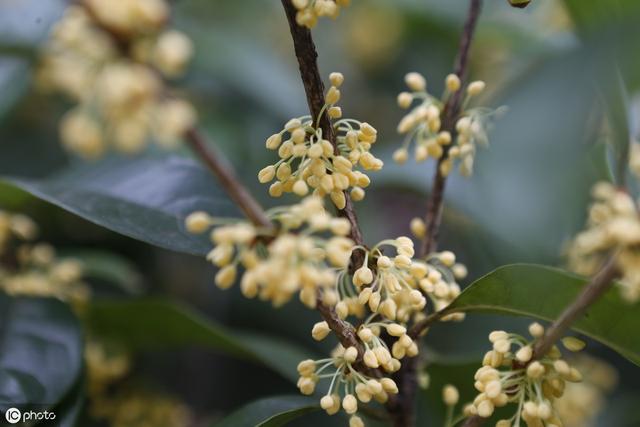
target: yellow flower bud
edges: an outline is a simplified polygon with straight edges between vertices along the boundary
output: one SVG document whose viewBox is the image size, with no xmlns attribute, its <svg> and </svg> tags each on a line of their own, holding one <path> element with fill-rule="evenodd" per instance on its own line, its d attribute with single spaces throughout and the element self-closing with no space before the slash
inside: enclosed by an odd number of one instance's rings
<svg viewBox="0 0 640 427">
<path fill-rule="evenodd" d="M 350 195 L 353 201 L 360 201 L 364 199 L 365 195 L 365 191 L 361 188 L 359 187 L 355 187 L 350 191 Z"/>
<path fill-rule="evenodd" d="M 387 393 L 396 394 L 398 393 L 398 389 L 396 384 L 391 378 L 387 378 L 385 377 L 380 380 L 382 387 Z"/>
<path fill-rule="evenodd" d="M 346 204 L 346 199 L 344 193 L 341 191 L 331 191 L 330 193 L 330 197 L 332 201 L 337 208 L 341 210 L 345 208 Z"/>
<path fill-rule="evenodd" d="M 402 92 L 398 95 L 397 99 L 397 103 L 400 108 L 405 109 L 409 108 L 411 104 L 413 101 L 413 96 L 411 93 L 407 92 Z"/>
<path fill-rule="evenodd" d="M 320 341 L 324 339 L 329 333 L 331 331 L 326 321 L 322 321 L 315 324 L 312 329 L 312 336 L 316 341 Z"/>
<path fill-rule="evenodd" d="M 273 150 L 277 149 L 280 145 L 282 141 L 282 137 L 281 134 L 273 134 L 267 139 L 265 144 L 267 149 Z"/>
<path fill-rule="evenodd" d="M 401 148 L 396 150 L 393 154 L 393 159 L 396 163 L 401 164 L 405 163 L 407 161 L 408 157 L 408 152 L 405 148 Z"/>
<path fill-rule="evenodd" d="M 200 211 L 191 213 L 186 219 L 185 224 L 188 232 L 196 234 L 202 233 L 209 229 L 212 223 L 212 219 L 206 212 Z"/>
<path fill-rule="evenodd" d="M 352 346 L 346 349 L 344 354 L 344 358 L 348 363 L 352 363 L 355 362 L 358 356 L 358 352 L 356 348 Z"/>
<path fill-rule="evenodd" d="M 340 90 L 335 87 L 336 86 L 331 86 L 329 90 L 327 92 L 325 96 L 325 100 L 326 104 L 331 105 L 332 105 L 338 102 L 340 98 Z"/>
<path fill-rule="evenodd" d="M 427 84 L 425 78 L 420 74 L 416 72 L 410 72 L 405 77 L 405 82 L 407 86 L 412 90 L 418 92 L 425 91 Z"/>
<path fill-rule="evenodd" d="M 455 74 L 448 74 L 445 80 L 445 84 L 448 91 L 453 92 L 451 93 L 456 92 L 460 89 L 461 85 L 461 82 L 459 77 Z"/>
<path fill-rule="evenodd" d="M 227 289 L 232 286 L 236 278 L 237 272 L 236 266 L 233 264 L 226 266 L 219 270 L 215 277 L 215 282 L 218 287 L 222 289 Z"/>
<path fill-rule="evenodd" d="M 480 94 L 484 90 L 486 86 L 485 82 L 481 81 L 474 81 L 469 84 L 467 88 L 467 92 L 469 96 L 475 96 Z"/>
<path fill-rule="evenodd" d="M 259 171 L 258 175 L 258 179 L 260 183 L 266 183 L 272 181 L 275 176 L 276 172 L 275 166 L 274 165 L 270 165 L 266 167 Z"/>
<path fill-rule="evenodd" d="M 448 406 L 454 406 L 458 403 L 459 399 L 459 393 L 457 388 L 450 384 L 444 386 L 442 394 L 444 403 Z"/>
<path fill-rule="evenodd" d="M 585 342 L 577 338 L 573 337 L 564 337 L 563 339 L 562 337 L 562 342 L 565 348 L 570 351 L 575 352 L 581 351 L 586 346 Z"/>
<path fill-rule="evenodd" d="M 348 394 L 343 398 L 342 402 L 342 406 L 346 413 L 349 414 L 353 414 L 357 411 L 358 407 L 357 400 L 354 395 Z"/>
<path fill-rule="evenodd" d="M 329 77 L 331 84 L 336 87 L 340 87 L 344 81 L 344 77 L 342 73 L 338 72 L 332 72 Z"/>
</svg>

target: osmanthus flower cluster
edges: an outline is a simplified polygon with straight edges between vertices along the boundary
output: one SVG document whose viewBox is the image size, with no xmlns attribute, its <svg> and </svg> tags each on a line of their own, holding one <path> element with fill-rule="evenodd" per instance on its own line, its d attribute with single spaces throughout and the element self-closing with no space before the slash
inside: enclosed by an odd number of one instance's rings
<svg viewBox="0 0 640 427">
<path fill-rule="evenodd" d="M 343 118 L 341 108 L 336 105 L 341 95 L 339 88 L 344 80 L 343 74 L 334 72 L 330 76 L 331 86 L 326 92 L 324 105 L 318 118 L 307 116 L 292 119 L 286 123 L 283 129 L 266 140 L 266 147 L 271 150 L 277 150 L 280 160 L 274 164 L 266 166 L 258 173 L 258 178 L 261 183 L 275 182 L 269 187 L 269 194 L 274 197 L 278 197 L 285 193 L 292 192 L 300 196 L 306 196 L 313 188 L 313 194 L 322 197 L 329 195 L 335 206 L 341 209 L 346 205 L 345 191 L 350 189 L 351 198 L 356 201 L 362 200 L 366 194 L 363 188 L 369 186 L 370 180 L 368 176 L 355 168 L 361 167 L 365 170 L 375 171 L 382 169 L 383 163 L 370 152 L 371 147 L 377 140 L 377 131 L 370 124 L 353 119 Z M 320 119 L 324 113 L 336 120 L 332 125 L 336 136 L 337 147 L 333 146 L 319 125 Z"/>
<path fill-rule="evenodd" d="M 544 336 L 544 327 L 536 322 L 529 326 L 529 333 L 535 338 L 531 341 L 517 334 L 503 331 L 494 331 L 488 336 L 494 348 L 485 355 L 482 367 L 475 373 L 475 388 L 480 392 L 473 402 L 463 409 L 466 416 L 478 415 L 486 418 L 491 416 L 496 408 L 512 403 L 517 404 L 517 410 L 511 418 L 500 420 L 495 426 L 500 427 L 520 426 L 522 420 L 530 427 L 561 427 L 563 424 L 555 408 L 556 403 L 563 395 L 567 382 L 580 382 L 583 376 L 563 358 L 559 349 L 556 345 L 545 355 L 537 355 L 533 361 L 533 348 L 536 340 Z M 580 351 L 585 343 L 573 337 L 566 337 L 561 341 L 569 351 Z"/>
<path fill-rule="evenodd" d="M 463 88 L 459 77 L 453 73 L 447 76 L 445 82 L 445 90 L 441 98 L 437 98 L 428 92 L 426 79 L 420 73 L 412 72 L 405 75 L 405 82 L 410 91 L 399 93 L 397 101 L 401 109 L 411 109 L 402 119 L 398 125 L 398 133 L 406 135 L 401 147 L 394 152 L 393 157 L 396 162 L 402 164 L 409 158 L 409 146 L 414 142 L 414 156 L 417 162 L 423 162 L 429 158 L 440 159 L 448 149 L 447 159 L 440 163 L 440 173 L 447 177 L 457 160 L 460 173 L 466 177 L 472 174 L 477 145 L 488 146 L 487 128 L 491 117 L 497 112 L 485 107 L 468 108 L 469 101 L 484 91 L 486 84 L 482 81 L 473 81 Z M 452 96 L 463 89 L 466 93 L 462 102 L 462 111 L 456 119 L 455 130 L 456 136 L 454 140 L 450 130 L 442 128 L 446 113 L 445 106 Z"/>
<path fill-rule="evenodd" d="M 41 66 L 37 74 L 37 82 L 41 89 L 52 92 L 57 91 L 71 98 L 76 104 L 64 117 L 60 125 L 61 140 L 68 149 L 86 158 L 97 158 L 109 147 L 128 153 L 140 151 L 152 139 L 163 146 L 173 146 L 196 120 L 195 110 L 189 103 L 170 92 L 165 82 L 182 74 L 192 54 L 192 43 L 184 33 L 168 28 L 170 8 L 166 0 L 83 0 L 68 7 L 62 18 L 54 27 L 42 53 Z"/>
<path fill-rule="evenodd" d="M 330 305 L 336 305 L 339 294 L 335 291 L 339 272 L 347 269 L 354 242 L 346 237 L 351 229 L 347 219 L 333 217 L 323 209 L 322 199 L 310 196 L 295 205 L 271 209 L 267 214 L 274 224 L 275 229 L 264 229 L 243 221 L 230 222 L 216 219 L 203 212 L 195 212 L 186 218 L 186 227 L 190 232 L 201 233 L 216 225 L 211 234 L 211 239 L 215 246 L 206 258 L 220 268 L 215 278 L 216 285 L 224 289 L 229 288 L 236 281 L 239 265 L 245 268 L 240 282 L 241 291 L 248 298 L 259 297 L 279 306 L 289 301 L 295 294 L 299 294 L 301 301 L 311 308 L 315 308 L 318 291 L 322 291 L 325 302 Z"/>
<path fill-rule="evenodd" d="M 349 427 L 364 427 L 364 421 L 357 414 L 359 402 L 368 403 L 374 400 L 380 403 L 386 402 L 391 394 L 398 394 L 397 384 L 389 377 L 375 378 L 358 371 L 354 366 L 359 354 L 355 347 L 344 348 L 339 344 L 329 358 L 317 360 L 306 359 L 298 364 L 298 372 L 300 376 L 298 383 L 298 387 L 303 394 L 309 395 L 313 394 L 319 381 L 326 379 L 329 383 L 326 392 L 320 400 L 320 406 L 330 415 L 334 415 L 342 409 L 351 416 L 349 422 Z M 387 360 L 392 360 L 387 350 L 386 355 Z M 399 369 L 399 365 L 394 365 L 395 370 Z"/>
<path fill-rule="evenodd" d="M 460 294 L 460 287 L 455 280 L 466 277 L 466 268 L 461 264 L 455 264 L 455 255 L 449 251 L 432 253 L 423 260 L 414 259 L 413 241 L 404 235 L 395 239 L 383 240 L 366 252 L 364 264 L 354 272 L 353 282 L 359 290 L 358 301 L 367 304 L 372 312 L 378 312 L 388 319 L 408 322 L 412 315 L 421 316 L 427 303 L 426 295 L 431 301 L 436 311 L 443 309 Z M 441 320 L 464 320 L 464 313 L 455 313 L 445 317 Z M 396 256 L 390 257 L 390 252 L 384 248 L 392 248 Z M 376 264 L 373 271 L 368 264 L 370 260 Z"/>
<path fill-rule="evenodd" d="M 628 192 L 616 189 L 612 184 L 605 182 L 600 182 L 593 187 L 592 194 L 594 201 L 589 210 L 587 229 L 579 233 L 570 245 L 568 252 L 569 266 L 576 272 L 583 275 L 592 275 L 601 267 L 607 256 L 614 254 L 617 266 L 621 274 L 621 278 L 615 282 L 620 285 L 623 297 L 632 302 L 637 302 L 640 296 L 640 217 L 636 203 Z"/>
<path fill-rule="evenodd" d="M 350 4 L 351 0 L 292 0 L 292 3 L 297 10 L 296 21 L 300 26 L 304 26 L 311 29 L 316 25 L 319 18 L 325 16 L 335 19 L 339 15 L 341 7 L 345 7 Z"/>
<path fill-rule="evenodd" d="M 28 243 L 37 237 L 38 226 L 27 216 L 20 214 L 13 214 L 0 210 L 0 260 L 6 259 L 11 262 L 0 262 L 0 289 L 10 295 L 39 296 L 54 297 L 72 304 L 78 309 L 82 309 L 89 297 L 89 289 L 82 280 L 82 264 L 75 259 L 59 259 L 56 255 L 55 249 L 50 245 L 45 243 Z"/>
</svg>

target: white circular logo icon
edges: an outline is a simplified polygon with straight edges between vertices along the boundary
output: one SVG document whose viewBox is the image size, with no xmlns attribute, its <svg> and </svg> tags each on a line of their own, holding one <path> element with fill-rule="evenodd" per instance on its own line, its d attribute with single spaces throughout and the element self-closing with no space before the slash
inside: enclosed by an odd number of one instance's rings
<svg viewBox="0 0 640 427">
<path fill-rule="evenodd" d="M 21 412 L 19 409 L 15 408 L 10 408 L 6 411 L 5 415 L 6 421 L 10 423 L 11 424 L 17 424 L 21 419 Z"/>
</svg>

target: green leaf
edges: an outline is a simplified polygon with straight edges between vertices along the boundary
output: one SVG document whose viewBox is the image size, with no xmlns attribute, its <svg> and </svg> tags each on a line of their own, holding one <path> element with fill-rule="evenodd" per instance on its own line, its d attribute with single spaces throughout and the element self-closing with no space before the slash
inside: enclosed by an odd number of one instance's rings
<svg viewBox="0 0 640 427">
<path fill-rule="evenodd" d="M 515 264 L 501 267 L 479 279 L 463 291 L 459 297 L 444 311 L 449 312 L 477 312 L 505 314 L 538 318 L 543 320 L 552 321 L 558 317 L 568 305 L 572 303 L 581 291 L 587 280 L 559 269 L 539 265 Z M 640 312 L 637 305 L 630 304 L 621 298 L 617 289 L 613 287 L 585 312 L 587 313 L 573 324 L 573 329 L 610 347 L 634 363 L 640 365 L 640 335 L 633 332 L 640 329 Z"/>
<path fill-rule="evenodd" d="M 81 374 L 83 349 L 80 325 L 68 306 L 56 300 L 40 298 L 10 297 L 0 292 L 0 409 L 3 413 L 7 408 L 15 406 L 21 409 L 48 409 L 59 403 L 70 391 Z"/>
<path fill-rule="evenodd" d="M 214 424 L 214 427 L 229 427 L 244 426 L 267 427 L 280 427 L 301 416 L 319 409 L 317 399 L 300 396 L 279 396 L 261 399 L 248 404 L 239 409 L 223 419 L 222 421 Z"/>
<path fill-rule="evenodd" d="M 184 307 L 160 300 L 116 301 L 95 302 L 91 306 L 88 317 L 91 329 L 101 336 L 110 337 L 123 343 L 133 350 L 140 350 L 178 348 L 186 346 L 200 346 L 215 349 L 231 356 L 262 363 L 294 382 L 298 379 L 296 368 L 299 361 L 310 357 L 309 353 L 283 340 L 256 334 L 246 334 L 228 331 L 222 326 Z"/>
<path fill-rule="evenodd" d="M 83 266 L 83 277 L 90 280 L 94 279 L 114 285 L 131 294 L 138 294 L 142 292 L 141 282 L 142 278 L 134 264 L 125 258 L 114 253 L 97 249 L 86 249 L 67 249 L 59 252 L 62 258 L 72 258 L 80 261 Z"/>
<path fill-rule="evenodd" d="M 234 331 L 234 334 L 240 343 L 246 347 L 250 352 L 254 354 L 267 366 L 276 372 L 295 383 L 299 377 L 297 370 L 297 366 L 300 361 L 311 358 L 316 359 L 318 358 L 309 351 L 280 338 L 260 334 Z"/>
<path fill-rule="evenodd" d="M 82 163 L 43 179 L 33 179 L 13 177 L 5 177 L 8 181 L 34 195 L 106 228 L 151 244 L 176 251 L 202 255 L 210 250 L 211 245 L 205 236 L 194 236 L 185 231 L 183 220 L 188 214 L 196 210 L 206 210 L 214 215 L 226 217 L 237 215 L 237 211 L 223 192 L 209 172 L 193 160 L 176 156 L 152 156 L 140 158 L 125 158 L 113 156 L 94 163 Z"/>
</svg>

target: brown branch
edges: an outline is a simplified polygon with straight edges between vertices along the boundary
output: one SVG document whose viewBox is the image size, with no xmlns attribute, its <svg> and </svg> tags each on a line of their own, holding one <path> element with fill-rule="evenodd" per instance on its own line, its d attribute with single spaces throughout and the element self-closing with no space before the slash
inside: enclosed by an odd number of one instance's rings
<svg viewBox="0 0 640 427">
<path fill-rule="evenodd" d="M 318 54 L 310 30 L 297 24 L 296 19 L 297 10 L 290 0 L 282 0 L 282 4 L 285 10 L 294 46 L 295 54 L 299 65 L 300 75 L 303 83 L 308 105 L 312 118 L 317 120 L 319 116 L 319 126 L 322 130 L 323 137 L 332 143 L 337 154 L 338 151 L 335 134 L 331 121 L 326 113 L 320 116 L 324 103 L 324 85 L 317 62 Z M 346 204 L 344 209 L 338 209 L 338 215 L 345 218 L 350 222 L 351 228 L 350 238 L 358 245 L 365 245 L 350 195 L 345 191 Z M 364 261 L 364 251 L 357 250 L 352 253 L 352 267 L 356 268 L 362 265 Z"/>
<path fill-rule="evenodd" d="M 448 158 L 449 146 L 445 146 L 444 153 L 437 163 L 432 190 L 427 203 L 427 211 L 425 216 L 426 228 L 426 233 L 421 246 L 420 255 L 425 256 L 436 250 L 443 210 L 444 194 L 447 178 L 441 172 L 441 166 Z M 454 73 L 464 82 L 468 66 L 469 53 L 482 5 L 482 0 L 471 0 L 468 13 L 459 46 L 458 54 L 455 60 Z M 461 107 L 463 90 L 461 89 L 452 94 L 447 101 L 443 109 L 443 115 L 442 130 L 450 132 L 453 139 L 456 135 L 455 123 L 461 111 Z"/>
<path fill-rule="evenodd" d="M 395 378 L 400 391 L 399 398 L 387 407 L 392 416 L 394 427 L 405 427 L 415 425 L 415 405 L 417 385 L 417 371 L 419 356 L 405 360 Z M 426 234 L 418 254 L 423 257 L 436 250 L 443 209 L 444 194 L 447 177 L 441 173 L 441 166 L 448 157 L 448 147 L 445 147 L 443 155 L 437 163 L 432 190 L 427 203 L 427 210 L 425 218 L 426 226 Z M 454 72 L 463 82 L 467 71 L 469 53 L 473 37 L 482 6 L 482 0 L 470 0 L 469 8 L 454 66 Z M 442 129 L 450 132 L 455 139 L 455 123 L 460 113 L 462 100 L 462 90 L 458 90 L 449 97 L 443 109 L 443 124 Z M 431 316 L 414 326 L 410 330 L 411 338 L 416 338 L 434 321 L 441 317 Z"/>
<path fill-rule="evenodd" d="M 535 344 L 533 358 L 539 357 L 546 354 L 557 341 L 561 338 L 574 322 L 584 314 L 590 306 L 594 303 L 611 287 L 619 273 L 616 264 L 615 258 L 612 256 L 585 287 L 573 303 L 567 307 L 557 320 L 547 329 L 545 335 Z"/>
<path fill-rule="evenodd" d="M 216 154 L 210 152 L 203 136 L 197 130 L 192 128 L 186 132 L 185 139 L 191 148 L 213 173 L 217 177 L 227 193 L 240 208 L 249 220 L 257 226 L 268 227 L 272 227 L 272 223 L 266 215 L 263 209 L 246 188 L 240 182 L 231 167 Z"/>
<path fill-rule="evenodd" d="M 555 343 L 562 337 L 575 321 L 581 317 L 588 309 L 595 302 L 613 285 L 615 279 L 619 273 L 616 263 L 615 257 L 609 258 L 601 269 L 583 289 L 579 296 L 568 306 L 558 318 L 546 331 L 545 335 L 535 343 L 533 354 L 531 361 L 538 359 L 548 353 Z M 476 416 L 467 419 L 461 427 L 478 427 L 484 424 L 488 419 Z"/>
</svg>

